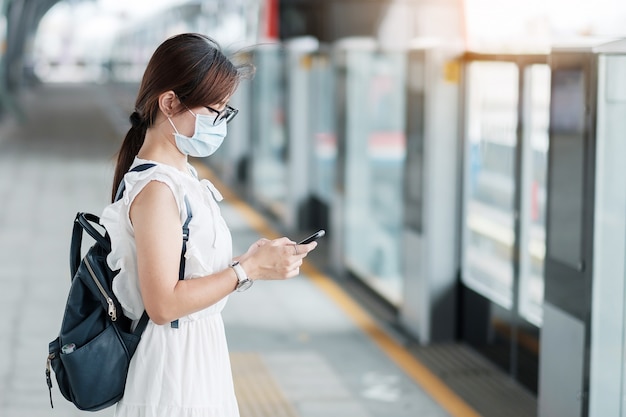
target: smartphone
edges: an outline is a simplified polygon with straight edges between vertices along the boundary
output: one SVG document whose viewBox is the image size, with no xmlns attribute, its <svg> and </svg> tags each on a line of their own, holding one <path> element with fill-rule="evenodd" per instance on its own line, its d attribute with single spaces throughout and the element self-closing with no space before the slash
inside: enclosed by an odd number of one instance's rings
<svg viewBox="0 0 626 417">
<path fill-rule="evenodd" d="M 299 242 L 297 243 L 300 244 L 307 244 L 312 242 L 325 235 L 325 229 L 324 231 L 323 229 L 316 232 L 315 233 Z"/>
</svg>

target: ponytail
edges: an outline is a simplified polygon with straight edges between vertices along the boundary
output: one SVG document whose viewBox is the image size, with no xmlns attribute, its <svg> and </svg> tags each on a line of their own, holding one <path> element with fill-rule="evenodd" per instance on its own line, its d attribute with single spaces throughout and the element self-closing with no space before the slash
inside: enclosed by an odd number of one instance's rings
<svg viewBox="0 0 626 417">
<path fill-rule="evenodd" d="M 141 117 L 137 111 L 134 111 L 130 117 L 131 127 L 125 137 L 118 154 L 111 194 L 111 202 L 114 202 L 118 188 L 125 174 L 130 168 L 135 157 L 143 144 L 147 128 L 147 124 Z"/>
</svg>

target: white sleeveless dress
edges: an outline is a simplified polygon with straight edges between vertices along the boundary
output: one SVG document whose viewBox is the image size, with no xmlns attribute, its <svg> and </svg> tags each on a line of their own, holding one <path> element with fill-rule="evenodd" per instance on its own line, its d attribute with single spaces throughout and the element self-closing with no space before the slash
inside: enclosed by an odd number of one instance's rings
<svg viewBox="0 0 626 417">
<path fill-rule="evenodd" d="M 116 406 L 115 417 L 238 417 L 239 413 L 234 391 L 230 362 L 221 312 L 227 302 L 227 297 L 212 306 L 199 312 L 180 318 L 178 329 L 149 322 L 131 362 L 123 398 Z M 125 315 L 137 321 L 144 311 L 137 274 L 134 232 L 129 217 L 129 208 L 137 194 L 151 181 L 159 181 L 170 187 L 178 205 L 182 224 L 187 217 L 184 196 L 188 198 L 193 216 L 189 225 L 190 233 L 186 251 L 185 280 L 204 276 L 227 268 L 232 259 L 232 243 L 230 231 L 221 215 L 217 202 L 223 198 L 208 180 L 198 180 L 191 165 L 189 175 L 167 165 L 136 158 L 133 167 L 143 163 L 153 163 L 157 165 L 143 172 L 130 172 L 125 175 L 126 188 L 122 198 L 104 209 L 101 219 L 111 238 L 112 249 L 106 261 L 113 270 L 121 269 L 113 283 L 113 290 L 122 305 Z"/>
</svg>

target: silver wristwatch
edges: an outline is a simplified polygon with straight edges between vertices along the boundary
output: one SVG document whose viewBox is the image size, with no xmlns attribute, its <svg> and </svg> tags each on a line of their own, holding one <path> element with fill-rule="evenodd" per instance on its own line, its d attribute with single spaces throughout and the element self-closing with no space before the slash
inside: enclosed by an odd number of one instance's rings
<svg viewBox="0 0 626 417">
<path fill-rule="evenodd" d="M 249 279 L 246 273 L 237 260 L 229 266 L 233 269 L 237 276 L 238 282 L 236 289 L 237 291 L 241 292 L 246 290 L 252 286 L 253 282 L 251 279 Z"/>
</svg>

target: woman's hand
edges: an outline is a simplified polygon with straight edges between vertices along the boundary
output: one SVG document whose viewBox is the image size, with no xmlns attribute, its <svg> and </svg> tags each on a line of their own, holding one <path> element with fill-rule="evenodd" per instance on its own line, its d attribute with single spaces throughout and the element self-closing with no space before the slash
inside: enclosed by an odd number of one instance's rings
<svg viewBox="0 0 626 417">
<path fill-rule="evenodd" d="M 261 239 L 250 246 L 247 252 L 238 259 L 241 265 L 250 279 L 273 280 L 277 280 L 291 278 L 297 276 L 304 257 L 318 245 L 314 242 L 304 245 L 298 245 L 293 241 L 285 237 L 273 240 Z"/>
<path fill-rule="evenodd" d="M 241 258 L 252 255 L 259 247 L 264 245 L 269 242 L 270 242 L 270 240 L 265 238 L 261 238 L 251 245 L 250 246 L 247 251 Z"/>
</svg>

